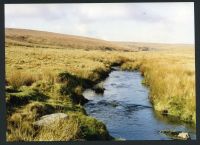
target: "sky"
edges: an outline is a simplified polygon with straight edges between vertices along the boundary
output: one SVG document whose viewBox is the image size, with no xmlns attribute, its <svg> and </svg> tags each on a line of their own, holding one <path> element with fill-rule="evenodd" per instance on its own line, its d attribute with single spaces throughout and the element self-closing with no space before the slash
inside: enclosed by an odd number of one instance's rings
<svg viewBox="0 0 200 145">
<path fill-rule="evenodd" d="M 123 41 L 142 42 L 165 43 L 185 43 L 194 44 L 194 3 L 190 2 L 179 2 L 167 3 L 161 2 L 163 3 L 103 3 L 99 4 L 93 3 L 87 4 L 81 3 L 83 4 L 5 4 L 5 28 L 19 28 L 45 31 L 76 35 L 90 37 L 112 41 Z"/>
</svg>

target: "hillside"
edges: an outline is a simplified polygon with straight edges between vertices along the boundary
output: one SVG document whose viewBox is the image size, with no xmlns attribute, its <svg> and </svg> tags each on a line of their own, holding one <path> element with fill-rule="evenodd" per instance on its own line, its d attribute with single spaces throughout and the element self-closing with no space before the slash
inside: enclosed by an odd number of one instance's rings
<svg viewBox="0 0 200 145">
<path fill-rule="evenodd" d="M 154 111 L 160 115 L 165 114 L 166 119 L 175 118 L 180 122 L 196 125 L 196 108 L 195 85 L 195 52 L 191 45 L 179 44 L 161 44 L 126 42 L 112 42 L 90 38 L 38 31 L 17 29 L 6 29 L 6 45 L 5 52 L 6 78 L 6 99 L 7 113 L 6 117 L 7 121 L 7 141 L 59 141 L 82 140 L 112 140 L 113 138 L 107 128 L 107 124 L 87 114 L 84 104 L 90 100 L 85 98 L 83 94 L 85 90 L 89 89 L 96 90 L 105 90 L 100 84 L 108 77 L 114 66 L 118 66 L 122 71 L 140 71 L 143 78 L 141 83 L 149 89 L 148 97 L 153 106 Z M 61 120 L 49 126 L 35 126 L 36 122 L 41 120 L 43 116 L 60 113 L 69 116 L 68 120 Z M 150 50 L 160 50 L 158 51 L 148 51 Z M 135 50 L 132 52 L 126 50 L 128 50 Z"/>
<path fill-rule="evenodd" d="M 153 43 L 137 42 L 132 42 L 114 41 L 112 42 L 119 45 L 123 45 L 125 47 L 129 47 L 130 49 L 133 48 L 136 50 L 141 51 L 159 50 L 167 50 L 182 49 L 193 49 L 194 47 L 194 45 L 190 44 L 175 44 L 159 43 Z"/>
<path fill-rule="evenodd" d="M 113 41 L 109 41 L 97 39 L 86 37 L 71 35 L 55 33 L 49 32 L 32 30 L 22 29 L 11 28 L 7 28 L 5 29 L 6 39 L 6 45 L 14 45 L 30 47 L 54 48 L 69 49 L 74 49 L 95 50 L 105 50 L 109 51 L 113 50 L 128 51 L 140 51 L 161 50 L 166 50 L 180 48 L 194 48 L 194 45 L 188 44 L 177 44 L 155 43 L 133 42 Z"/>
<path fill-rule="evenodd" d="M 94 50 L 116 50 L 131 51 L 135 50 L 135 48 L 131 48 L 127 46 L 124 46 L 120 44 L 115 44 L 115 43 L 103 40 L 85 37 L 71 35 L 61 34 L 49 32 L 31 30 L 21 29 L 7 28 L 5 29 L 6 39 L 6 45 L 14 45 L 30 47 L 55 48 L 74 49 Z"/>
</svg>

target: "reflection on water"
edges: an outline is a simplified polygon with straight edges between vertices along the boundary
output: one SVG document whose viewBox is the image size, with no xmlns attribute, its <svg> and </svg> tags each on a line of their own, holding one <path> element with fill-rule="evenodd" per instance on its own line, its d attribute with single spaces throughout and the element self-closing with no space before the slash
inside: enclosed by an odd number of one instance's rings
<svg viewBox="0 0 200 145">
<path fill-rule="evenodd" d="M 142 78 L 139 72 L 132 72 L 116 70 L 110 73 L 109 77 L 105 80 L 104 85 L 105 90 L 103 95 L 97 94 L 91 90 L 87 90 L 83 93 L 85 97 L 90 100 L 85 106 L 87 113 L 92 116 L 100 120 L 105 123 L 109 132 L 113 137 L 126 139 L 127 140 L 169 140 L 169 138 L 159 133 L 160 130 L 174 130 L 190 132 L 189 133 L 192 139 L 196 139 L 196 133 L 195 128 L 180 122 L 176 119 L 172 117 L 167 117 L 163 116 L 156 112 L 154 112 L 148 98 L 148 88 L 147 88 L 141 84 Z"/>
</svg>

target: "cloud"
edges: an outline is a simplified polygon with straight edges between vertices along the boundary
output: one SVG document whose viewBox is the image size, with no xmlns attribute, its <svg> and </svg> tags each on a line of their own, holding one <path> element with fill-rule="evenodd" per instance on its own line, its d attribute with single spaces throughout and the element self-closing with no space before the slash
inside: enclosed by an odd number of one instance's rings
<svg viewBox="0 0 200 145">
<path fill-rule="evenodd" d="M 92 37 L 111 40 L 122 41 L 164 42 L 167 43 L 194 43 L 194 3 L 172 2 L 174 3 L 121 3 L 77 4 L 5 4 L 5 27 L 11 27 L 41 30 L 62 33 Z"/>
</svg>

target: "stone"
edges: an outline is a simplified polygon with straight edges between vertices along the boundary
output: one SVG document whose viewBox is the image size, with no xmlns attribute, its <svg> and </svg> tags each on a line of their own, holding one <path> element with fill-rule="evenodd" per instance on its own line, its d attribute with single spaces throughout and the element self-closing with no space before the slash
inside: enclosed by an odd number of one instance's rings
<svg viewBox="0 0 200 145">
<path fill-rule="evenodd" d="M 178 137 L 183 139 L 186 140 L 190 138 L 189 134 L 185 132 L 182 132 L 178 134 Z"/>
<path fill-rule="evenodd" d="M 46 126 L 52 125 L 50 124 L 57 122 L 55 121 L 59 121 L 63 119 L 68 119 L 68 115 L 64 113 L 55 113 L 53 114 L 45 115 L 41 117 L 40 118 L 40 119 L 32 124 L 35 126 L 41 127 Z"/>
<path fill-rule="evenodd" d="M 187 140 L 191 138 L 190 137 L 188 133 L 187 132 L 177 131 L 163 130 L 164 131 L 160 131 L 160 132 L 173 139 L 183 140 Z"/>
</svg>

